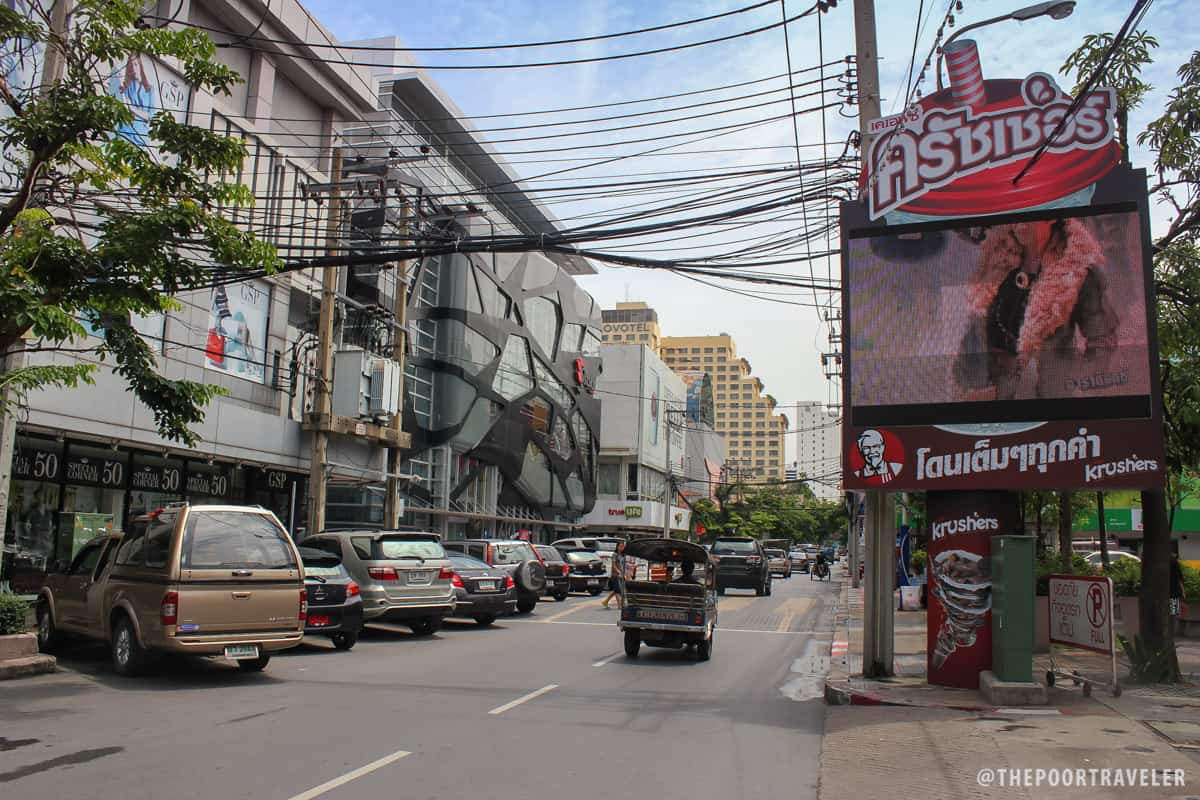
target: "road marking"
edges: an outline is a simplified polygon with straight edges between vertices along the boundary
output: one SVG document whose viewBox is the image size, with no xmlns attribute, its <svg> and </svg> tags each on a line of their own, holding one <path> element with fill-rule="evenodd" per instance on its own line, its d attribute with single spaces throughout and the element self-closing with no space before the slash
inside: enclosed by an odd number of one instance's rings
<svg viewBox="0 0 1200 800">
<path fill-rule="evenodd" d="M 410 752 L 401 750 L 393 753 L 304 792 L 293 796 L 288 800 L 310 800 L 390 764 L 412 754 Z"/>
<path fill-rule="evenodd" d="M 550 624 L 615 628 L 617 624 L 615 620 L 608 622 L 599 622 L 577 621 L 547 619 L 543 620 L 520 620 L 506 619 L 504 625 L 537 624 Z M 722 632 L 745 633 L 756 633 L 776 635 L 813 636 L 830 636 L 830 631 L 807 630 L 801 631 L 782 631 L 766 629 L 755 629 L 727 628 L 718 626 L 717 630 Z"/>
<path fill-rule="evenodd" d="M 593 667 L 600 667 L 605 665 L 609 663 L 623 654 L 623 651 L 620 651 L 609 656 L 592 664 Z"/>
<path fill-rule="evenodd" d="M 551 622 L 586 608 L 601 608 L 601 599 L 595 599 L 586 601 L 576 604 L 565 610 L 552 615 L 543 620 L 538 620 L 544 622 Z"/>
<path fill-rule="evenodd" d="M 556 689 L 560 685 L 554 684 L 550 684 L 537 690 L 489 711 L 488 715 L 498 715 Z"/>
<path fill-rule="evenodd" d="M 995 708 L 994 712 L 1000 714 L 1027 715 L 1061 715 L 1063 712 L 1058 709 L 1032 708 Z"/>
<path fill-rule="evenodd" d="M 777 611 L 783 614 L 783 618 L 777 627 L 775 631 L 781 633 L 788 632 L 796 617 L 809 612 L 814 604 L 813 598 L 790 598 L 782 603 Z"/>
</svg>

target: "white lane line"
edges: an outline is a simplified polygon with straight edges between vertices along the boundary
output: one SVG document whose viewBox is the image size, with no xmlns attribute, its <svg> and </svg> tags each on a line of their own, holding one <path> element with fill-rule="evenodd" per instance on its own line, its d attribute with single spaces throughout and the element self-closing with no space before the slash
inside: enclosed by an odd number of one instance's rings
<svg viewBox="0 0 1200 800">
<path fill-rule="evenodd" d="M 624 653 L 622 651 L 613 654 L 607 657 L 592 664 L 593 667 L 600 667 L 605 665 L 609 663 L 617 658 Z"/>
<path fill-rule="evenodd" d="M 798 631 L 783 631 L 762 629 L 718 628 L 716 629 L 722 632 L 742 633 L 740 632 L 789 636 L 830 636 L 831 632 L 814 630 Z M 560 620 L 513 620 L 509 619 L 504 621 L 504 625 L 537 624 L 548 624 L 603 627 L 616 628 L 616 622 L 595 622 Z"/>
<path fill-rule="evenodd" d="M 310 800 L 357 779 L 410 755 L 410 752 L 401 750 L 393 753 L 304 792 L 293 796 L 288 800 Z"/>
<path fill-rule="evenodd" d="M 557 684 L 550 684 L 537 690 L 489 711 L 488 715 L 498 715 L 549 692 L 559 687 Z"/>
</svg>

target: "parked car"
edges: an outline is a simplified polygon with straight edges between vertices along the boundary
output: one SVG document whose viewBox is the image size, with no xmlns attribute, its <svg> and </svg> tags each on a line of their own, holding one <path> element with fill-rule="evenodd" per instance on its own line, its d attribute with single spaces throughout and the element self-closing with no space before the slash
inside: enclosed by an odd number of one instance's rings
<svg viewBox="0 0 1200 800">
<path fill-rule="evenodd" d="M 793 571 L 801 573 L 809 573 L 814 560 L 807 552 L 802 552 L 797 556 L 793 556 Z"/>
<path fill-rule="evenodd" d="M 350 575 L 359 584 L 363 602 L 364 622 L 398 623 L 409 626 L 416 635 L 428 635 L 440 629 L 443 621 L 454 609 L 455 601 L 449 560 L 437 534 L 428 532 L 356 529 L 323 532 L 303 540 L 304 546 L 334 554 L 340 558 Z"/>
<path fill-rule="evenodd" d="M 772 548 L 765 550 L 771 575 L 787 578 L 791 577 L 793 567 L 790 555 L 785 550 Z"/>
<path fill-rule="evenodd" d="M 1109 553 L 1109 558 L 1110 564 L 1122 559 L 1131 560 L 1140 563 L 1141 561 L 1140 557 L 1127 551 L 1111 550 Z M 1087 553 L 1084 557 L 1088 564 L 1094 567 L 1099 567 L 1103 564 L 1101 551 L 1094 551 L 1096 552 Z"/>
<path fill-rule="evenodd" d="M 517 593 L 517 612 L 528 613 L 534 609 L 546 585 L 546 569 L 530 542 L 519 540 L 457 540 L 446 544 L 447 549 L 453 552 L 464 553 L 482 561 L 491 566 L 501 568 L 513 577 Z"/>
<path fill-rule="evenodd" d="M 728 588 L 754 589 L 757 596 L 771 595 L 771 576 L 766 555 L 759 541 L 748 537 L 722 537 L 715 540 L 712 553 L 717 559 L 716 581 L 718 593 L 723 595 Z"/>
<path fill-rule="evenodd" d="M 607 583 L 607 567 L 605 561 L 598 555 L 588 550 L 576 550 L 562 552 L 570 568 L 569 577 L 570 591 L 585 591 L 593 596 L 600 595 Z"/>
<path fill-rule="evenodd" d="M 143 669 L 151 652 L 225 656 L 245 671 L 260 671 L 267 665 L 273 653 L 298 645 L 304 633 L 307 598 L 298 552 L 274 514 L 259 507 L 179 504 L 134 518 L 125 533 L 99 536 L 88 541 L 68 564 L 57 564 L 39 593 L 36 611 L 40 649 L 52 651 L 63 634 L 74 634 L 109 642 L 115 672 L 132 676 Z"/>
<path fill-rule="evenodd" d="M 479 626 L 490 626 L 499 615 L 512 615 L 517 610 L 518 596 L 514 579 L 508 570 L 491 566 L 485 562 L 471 556 L 451 550 L 448 554 L 452 570 L 452 580 L 456 602 L 454 616 L 473 618 Z"/>
<path fill-rule="evenodd" d="M 545 567 L 546 575 L 546 584 L 543 594 L 547 596 L 552 596 L 557 602 L 565 601 L 570 594 L 570 567 L 564 556 L 554 546 L 538 544 L 533 546 Z"/>
<path fill-rule="evenodd" d="M 308 605 L 305 636 L 327 636 L 338 650 L 350 650 L 356 644 L 363 625 L 363 604 L 359 585 L 352 579 L 337 555 L 321 550 L 300 546 L 299 553 L 303 568 Z"/>
<path fill-rule="evenodd" d="M 561 551 L 570 550 L 586 550 L 595 554 L 602 559 L 605 566 L 605 575 L 607 579 L 611 574 L 612 559 L 618 547 L 626 541 L 622 537 L 577 537 L 557 540 L 551 544 Z"/>
</svg>

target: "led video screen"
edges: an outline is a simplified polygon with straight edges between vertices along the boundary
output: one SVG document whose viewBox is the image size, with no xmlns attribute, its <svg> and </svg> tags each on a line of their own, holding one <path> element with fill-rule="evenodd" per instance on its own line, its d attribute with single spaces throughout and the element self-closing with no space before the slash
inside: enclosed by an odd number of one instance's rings
<svg viewBox="0 0 1200 800">
<path fill-rule="evenodd" d="M 887 232 L 848 233 L 844 277 L 849 367 L 849 406 L 855 425 L 919 425 L 1042 420 L 1149 418 L 1153 385 L 1148 321 L 1146 264 L 1140 214 L 1136 208 L 1111 207 L 1099 213 L 1095 208 L 1056 216 L 1008 217 L 983 226 L 979 217 L 953 227 L 918 225 Z"/>
</svg>

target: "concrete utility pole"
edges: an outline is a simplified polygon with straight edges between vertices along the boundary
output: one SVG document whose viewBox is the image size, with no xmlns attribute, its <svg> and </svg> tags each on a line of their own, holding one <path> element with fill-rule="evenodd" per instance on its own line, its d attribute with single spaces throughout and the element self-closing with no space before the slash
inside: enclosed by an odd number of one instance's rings
<svg viewBox="0 0 1200 800">
<path fill-rule="evenodd" d="M 864 602 L 864 642 L 863 659 L 864 675 L 868 677 L 890 676 L 894 670 L 893 610 L 895 527 L 895 509 L 892 496 L 886 492 L 872 491 L 866 495 L 866 588 Z M 857 74 L 859 89 L 859 114 L 862 157 L 870 178 L 874 170 L 869 162 L 872 138 L 869 132 L 869 122 L 881 116 L 874 0 L 855 0 L 854 5 Z"/>
<path fill-rule="evenodd" d="M 338 275 L 336 266 L 326 265 L 322 271 L 322 290 L 318 329 L 318 359 L 313 414 L 323 421 L 332 417 L 333 347 L 335 295 Z M 326 468 L 330 433 L 325 425 L 318 425 L 311 431 L 313 435 L 308 492 L 309 496 L 306 536 L 321 532 L 325 526 L 327 489 L 326 482 Z M 327 226 L 327 256 L 332 256 L 340 251 L 340 243 L 342 214 L 339 184 L 342 178 L 343 155 L 340 148 L 335 148 L 332 155 L 331 180 Z"/>
<path fill-rule="evenodd" d="M 401 377 L 400 410 L 392 419 L 392 428 L 398 432 L 402 431 L 403 411 L 403 400 L 405 396 L 404 373 L 407 342 L 407 314 L 408 290 L 407 261 L 400 261 L 395 268 L 396 282 L 393 300 L 393 346 L 392 359 L 398 363 Z M 399 495 L 401 481 L 399 474 L 403 456 L 403 448 L 390 446 L 387 457 L 387 472 L 385 502 L 385 526 L 390 529 L 398 527 L 402 516 Z M 411 216 L 409 203 L 406 198 L 401 198 L 401 223 L 405 237 L 411 233 Z"/>
</svg>

